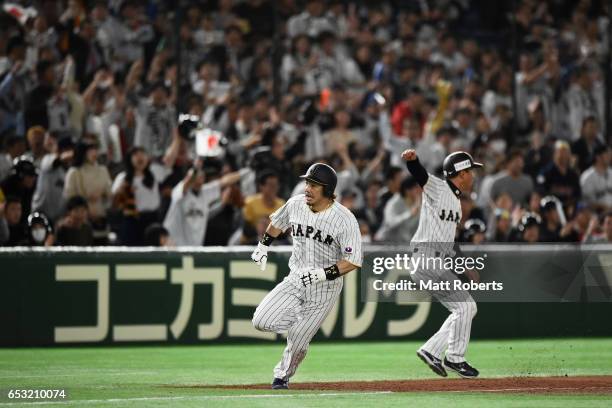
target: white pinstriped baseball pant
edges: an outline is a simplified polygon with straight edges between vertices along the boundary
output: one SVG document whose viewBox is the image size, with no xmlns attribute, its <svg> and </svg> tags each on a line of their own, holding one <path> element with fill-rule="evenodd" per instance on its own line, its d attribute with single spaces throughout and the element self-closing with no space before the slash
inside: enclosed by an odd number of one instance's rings
<svg viewBox="0 0 612 408">
<path fill-rule="evenodd" d="M 274 377 L 287 380 L 294 375 L 299 365 L 306 355 L 310 342 L 335 304 L 343 287 L 343 278 L 330 281 L 317 282 L 317 284 L 304 287 L 297 278 L 289 275 L 272 290 L 268 293 L 256 309 L 252 321 L 256 330 L 280 333 L 288 332 L 287 345 L 279 362 L 273 370 Z"/>
<path fill-rule="evenodd" d="M 460 362 L 465 361 L 465 354 L 470 340 L 472 320 L 477 312 L 477 307 L 476 303 L 469 292 L 464 290 L 451 290 L 445 291 L 429 291 L 435 298 L 451 312 L 440 328 L 421 348 L 434 356 L 443 359 L 446 351 L 446 358 L 451 362 Z M 442 272 L 437 271 L 417 270 L 413 276 L 413 280 L 416 282 L 420 280 L 431 280 L 435 282 L 450 281 L 452 287 L 452 281 L 458 279 L 451 272 L 447 271 Z"/>
</svg>

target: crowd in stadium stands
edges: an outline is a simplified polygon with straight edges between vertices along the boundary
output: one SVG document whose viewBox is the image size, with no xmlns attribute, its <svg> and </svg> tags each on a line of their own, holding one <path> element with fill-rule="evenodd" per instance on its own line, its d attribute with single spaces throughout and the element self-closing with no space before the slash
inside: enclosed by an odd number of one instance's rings
<svg viewBox="0 0 612 408">
<path fill-rule="evenodd" d="M 404 148 L 416 148 L 420 160 L 430 173 L 440 175 L 443 158 L 454 150 L 467 150 L 486 167 L 478 174 L 473 194 L 460 197 L 463 214 L 457 239 L 466 242 L 612 242 L 612 178 L 610 136 L 605 133 L 605 64 L 608 57 L 608 2 L 592 0 L 507 1 L 457 0 L 384 1 L 264 0 L 172 1 L 152 0 L 25 0 L 1 1 L 0 40 L 0 245 L 214 245 L 255 244 L 269 222 L 268 215 L 305 187 L 298 177 L 314 161 L 330 163 L 338 172 L 337 200 L 356 213 L 364 242 L 407 244 L 418 226 L 422 188 L 409 175 L 399 155 Z M 181 132 L 178 113 L 199 116 L 200 126 L 223 136 L 216 154 L 199 157 L 191 132 Z"/>
</svg>

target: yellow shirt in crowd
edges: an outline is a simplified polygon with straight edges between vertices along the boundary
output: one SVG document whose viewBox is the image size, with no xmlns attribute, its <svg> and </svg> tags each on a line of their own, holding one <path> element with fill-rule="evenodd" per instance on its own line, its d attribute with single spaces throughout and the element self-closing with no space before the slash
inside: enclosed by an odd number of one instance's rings
<svg viewBox="0 0 612 408">
<path fill-rule="evenodd" d="M 283 205 L 286 201 L 280 198 L 276 198 L 273 206 L 269 207 L 265 205 L 261 194 L 255 194 L 257 195 L 250 196 L 245 199 L 245 204 L 243 208 L 243 215 L 245 220 L 253 226 L 256 226 L 261 218 L 267 217 Z"/>
</svg>

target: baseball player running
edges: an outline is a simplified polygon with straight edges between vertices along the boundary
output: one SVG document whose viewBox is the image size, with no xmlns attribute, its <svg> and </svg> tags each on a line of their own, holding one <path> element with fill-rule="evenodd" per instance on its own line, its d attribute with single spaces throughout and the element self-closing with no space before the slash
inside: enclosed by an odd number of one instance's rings
<svg viewBox="0 0 612 408">
<path fill-rule="evenodd" d="M 462 192 L 468 193 L 472 190 L 473 176 L 471 169 L 482 167 L 482 164 L 474 162 L 472 156 L 465 152 L 456 152 L 447 156 L 443 163 L 444 180 L 429 174 L 420 163 L 415 150 L 410 149 L 402 152 L 402 157 L 406 162 L 409 171 L 423 188 L 421 216 L 417 230 L 411 242 L 415 252 L 422 251 L 432 257 L 443 257 L 452 255 L 452 244 L 455 238 L 456 229 L 461 219 L 461 209 L 459 197 Z M 440 328 L 417 352 L 417 356 L 431 368 L 438 375 L 447 377 L 447 370 L 453 371 L 465 378 L 476 378 L 480 372 L 465 361 L 465 355 L 470 337 L 472 319 L 477 311 L 476 303 L 468 291 L 430 291 L 451 313 Z M 453 280 L 456 276 L 445 270 L 429 270 L 422 268 L 414 271 L 413 280 Z M 466 278 L 478 281 L 477 271 L 465 271 Z"/>
<path fill-rule="evenodd" d="M 274 239 L 286 230 L 290 229 L 293 242 L 293 251 L 289 261 L 290 273 L 262 301 L 255 311 L 252 321 L 255 329 L 280 333 L 288 332 L 287 345 L 280 361 L 273 370 L 274 378 L 271 389 L 287 389 L 289 380 L 295 373 L 299 365 L 304 358 L 311 340 L 336 302 L 343 286 L 343 275 L 362 265 L 361 237 L 357 220 L 349 210 L 335 201 L 336 173 L 329 165 L 318 163 L 311 166 L 302 178 L 306 181 L 305 193 L 295 196 L 270 216 L 271 223 L 251 257 L 264 271 L 266 265 L 268 248 Z"/>
</svg>

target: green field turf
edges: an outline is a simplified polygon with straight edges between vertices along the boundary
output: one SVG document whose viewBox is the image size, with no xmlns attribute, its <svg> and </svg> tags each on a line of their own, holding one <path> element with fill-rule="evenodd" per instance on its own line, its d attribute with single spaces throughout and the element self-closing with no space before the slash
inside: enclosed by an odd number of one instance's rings
<svg viewBox="0 0 612 408">
<path fill-rule="evenodd" d="M 66 388 L 71 400 L 61 403 L 27 404 L 9 402 L 4 395 L 0 400 L 0 406 L 153 407 L 320 407 L 431 407 L 441 408 L 448 407 L 612 407 L 612 395 L 535 395 L 484 393 L 350 393 L 319 391 L 225 390 L 182 387 L 180 385 L 269 383 L 272 378 L 271 371 L 281 354 L 284 345 L 280 343 L 260 345 L 79 348 L 0 349 L 0 388 L 5 395 L 8 388 Z M 481 372 L 481 377 L 612 375 L 612 339 L 549 339 L 545 340 L 474 341 L 470 345 L 468 358 Z M 310 353 L 291 382 L 438 378 L 413 354 L 420 342 L 356 343 L 316 343 L 311 344 Z"/>
</svg>

